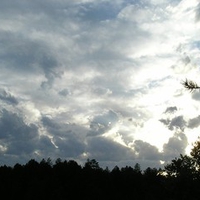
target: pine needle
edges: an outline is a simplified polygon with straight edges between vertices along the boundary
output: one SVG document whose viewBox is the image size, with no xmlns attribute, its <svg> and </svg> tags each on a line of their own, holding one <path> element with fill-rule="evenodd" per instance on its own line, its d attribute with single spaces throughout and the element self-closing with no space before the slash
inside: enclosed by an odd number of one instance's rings
<svg viewBox="0 0 200 200">
<path fill-rule="evenodd" d="M 198 84 L 196 82 L 186 79 L 186 80 L 182 82 L 182 84 L 185 88 L 191 92 L 192 92 L 197 89 L 200 89 L 200 85 L 199 87 Z"/>
</svg>

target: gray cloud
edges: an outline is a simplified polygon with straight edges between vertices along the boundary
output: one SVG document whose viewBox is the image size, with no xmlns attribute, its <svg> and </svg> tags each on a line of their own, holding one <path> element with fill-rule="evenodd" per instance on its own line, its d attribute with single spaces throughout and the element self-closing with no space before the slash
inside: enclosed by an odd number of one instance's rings
<svg viewBox="0 0 200 200">
<path fill-rule="evenodd" d="M 58 92 L 58 94 L 64 97 L 68 96 L 70 93 L 71 92 L 67 89 L 62 89 L 62 90 Z"/>
<path fill-rule="evenodd" d="M 55 145 L 54 145 L 49 137 L 45 135 L 41 135 L 43 136 L 40 136 L 38 141 L 36 141 L 37 146 L 36 146 L 35 150 L 39 159 L 43 158 L 52 157 L 53 160 L 55 157 L 56 148 Z"/>
<path fill-rule="evenodd" d="M 115 3 L 106 1 L 104 2 L 98 1 L 100 2 L 93 2 L 87 3 L 81 6 L 80 13 L 79 12 L 80 17 L 84 19 L 85 20 L 96 22 L 98 22 L 113 19 L 115 18 L 120 10 L 120 5 Z"/>
<path fill-rule="evenodd" d="M 200 19 L 200 3 L 199 3 L 196 9 L 196 17 L 195 15 L 196 19 L 197 23 Z"/>
<path fill-rule="evenodd" d="M 43 116 L 41 120 L 44 126 L 48 128 L 47 129 L 51 132 L 51 130 L 54 131 L 59 131 L 60 128 L 61 130 L 61 126 L 53 120 L 48 117 L 44 116 Z"/>
<path fill-rule="evenodd" d="M 4 109 L 1 112 L 1 116 L 0 127 L 1 133 L 0 138 L 5 139 L 20 139 L 18 140 L 24 139 L 22 140 L 31 139 L 38 135 L 37 127 L 36 126 L 32 124 L 30 125 L 26 125 L 23 120 L 23 118 L 19 116 L 15 113 L 10 112 Z"/>
<path fill-rule="evenodd" d="M 53 141 L 57 147 L 57 151 L 61 157 L 70 158 L 76 158 L 76 159 L 81 157 L 81 156 L 85 151 L 85 146 L 84 142 L 79 139 L 76 138 L 76 134 L 70 131 L 67 131 L 65 135 L 62 137 L 60 137 L 54 136 Z"/>
<path fill-rule="evenodd" d="M 72 158 L 82 160 L 89 156 L 94 157 L 108 164 L 122 164 L 137 162 L 153 166 L 159 166 L 160 154 L 157 148 L 138 139 L 134 142 L 135 136 L 142 132 L 145 125 L 150 119 L 157 120 L 158 115 L 170 117 L 159 120 L 166 125 L 167 131 L 182 130 L 187 126 L 191 128 L 198 126 L 198 117 L 185 122 L 189 117 L 184 115 L 182 105 L 185 100 L 182 89 L 178 98 L 175 94 L 179 90 L 180 78 L 189 73 L 191 77 L 197 72 L 194 66 L 198 66 L 198 33 L 198 28 L 191 17 L 194 13 L 198 22 L 199 14 L 199 6 L 194 5 L 188 6 L 182 1 L 167 1 L 147 0 L 137 1 L 124 0 L 116 1 L 78 0 L 74 1 L 68 0 L 22 0 L 16 1 L 2 0 L 0 10 L 0 41 L 1 45 L 0 56 L 0 82 L 1 86 L 0 95 L 1 114 L 0 119 L 0 163 L 9 163 L 17 161 L 23 162 L 30 158 L 54 157 Z M 164 154 L 168 155 L 162 159 L 175 155 L 172 150 L 179 141 L 179 137 L 175 135 L 164 147 Z M 173 102 L 177 102 L 177 97 L 180 104 L 178 111 L 176 106 L 168 107 Z M 194 93 L 192 99 L 199 100 L 198 93 Z M 119 144 L 117 138 L 126 144 Z M 184 152 L 180 146 L 177 151 Z M 158 113 L 166 108 L 165 113 Z M 157 130 L 153 123 L 151 128 Z M 104 136 L 110 135 L 109 139 Z M 180 116 L 175 116 L 178 112 Z"/>
<path fill-rule="evenodd" d="M 132 162 L 128 160 L 126 164 L 129 163 L 132 165 L 134 164 L 132 163 L 137 163 L 137 162 L 141 165 L 142 169 L 146 169 L 148 167 L 162 167 L 162 165 L 160 162 L 163 158 L 162 153 L 160 153 L 156 147 L 148 143 L 141 140 L 136 140 L 132 145 L 132 146 L 134 150 L 134 155 L 135 153 L 134 159 Z"/>
<path fill-rule="evenodd" d="M 11 94 L 5 90 L 4 89 L 0 89 L 0 99 L 5 102 L 9 104 L 16 105 L 18 104 L 18 100 Z"/>
<path fill-rule="evenodd" d="M 88 143 L 87 146 L 88 156 L 92 158 L 94 158 L 100 161 L 106 161 L 108 160 L 116 162 L 116 161 L 120 162 L 119 161 L 133 160 L 135 159 L 135 155 L 134 151 L 129 148 L 126 147 L 121 145 L 120 144 L 115 142 L 110 139 L 102 137 L 98 136 L 100 137 L 92 137 L 88 138 L 87 143 Z"/>
<path fill-rule="evenodd" d="M 183 116 L 178 116 L 174 118 L 173 118 L 170 123 L 169 125 L 169 129 L 172 130 L 174 130 L 176 128 L 180 128 L 181 130 L 185 130 L 184 129 L 186 125 L 186 121 L 185 121 Z"/>
<path fill-rule="evenodd" d="M 162 119 L 158 120 L 160 121 L 164 124 L 170 129 L 168 130 L 176 130 L 177 128 L 181 130 L 184 130 L 187 125 L 187 123 L 184 118 L 183 116 L 175 116 L 177 117 L 173 117 L 172 119 L 166 118 L 168 119 Z"/>
<path fill-rule="evenodd" d="M 182 61 L 185 65 L 189 65 L 187 64 L 191 63 L 191 60 L 189 56 L 188 55 L 184 55 L 186 56 L 182 59 Z"/>
<path fill-rule="evenodd" d="M 188 123 L 188 128 L 195 128 L 199 126 L 200 124 L 200 116 L 197 116 L 197 117 L 190 119 Z"/>
<path fill-rule="evenodd" d="M 15 113 L 10 112 L 5 109 L 1 111 L 0 126 L 0 144 L 2 148 L 1 149 L 1 156 L 4 155 L 9 157 L 22 155 L 26 155 L 27 160 L 31 156 L 33 156 L 34 152 L 37 148 L 35 144 L 35 143 L 38 139 L 38 127 L 33 124 L 28 125 L 24 122 L 22 117 Z"/>
<path fill-rule="evenodd" d="M 2 44 L 4 47 L 4 51 L 1 51 L 0 54 L 1 59 L 4 60 L 5 64 L 17 72 L 19 71 L 22 72 L 29 72 L 35 68 L 30 68 L 30 66 L 35 62 L 34 55 L 38 51 L 37 46 L 35 43 L 30 41 L 25 38 L 21 38 L 15 33 L 10 32 L 6 31 L 0 31 L 0 40 Z"/>
<path fill-rule="evenodd" d="M 198 91 L 197 93 L 193 93 L 192 96 L 193 99 L 197 101 L 199 101 L 200 99 L 200 93 Z"/>
<path fill-rule="evenodd" d="M 57 153 L 58 154 L 62 157 L 72 157 L 77 158 L 81 156 L 81 154 L 83 154 L 85 149 L 84 138 L 85 133 L 84 128 L 74 124 L 65 124 L 59 123 L 47 117 L 43 117 L 42 120 L 42 122 L 44 126 L 47 130 L 49 134 L 53 136 L 52 140 L 55 145 Z"/>
<path fill-rule="evenodd" d="M 177 107 L 175 106 L 171 107 L 168 107 L 165 112 L 166 113 L 173 113 L 177 111 Z"/>
<path fill-rule="evenodd" d="M 58 69 L 59 64 L 57 60 L 45 42 L 38 40 L 33 40 L 24 36 L 17 35 L 16 33 L 4 32 L 0 31 L 0 42 L 3 43 L 4 51 L 0 52 L 0 56 L 1 60 L 5 63 L 6 67 L 6 71 L 12 70 L 12 73 L 19 76 L 23 75 L 26 76 L 30 76 L 30 73 L 37 75 L 44 74 L 46 80 L 41 82 L 41 86 L 43 89 L 47 89 L 51 88 L 54 82 L 55 78 L 60 78 L 61 75 Z"/>
<path fill-rule="evenodd" d="M 169 139 L 168 143 L 164 144 L 163 147 L 163 160 L 167 161 L 171 161 L 173 157 L 174 158 L 177 157 L 181 154 L 185 154 L 185 148 L 187 147 L 188 143 L 186 135 L 182 132 L 176 132 L 174 136 Z"/>
<path fill-rule="evenodd" d="M 100 115 L 95 116 L 92 120 L 90 124 L 90 130 L 88 134 L 90 136 L 95 135 L 99 135 L 103 134 L 110 129 L 115 126 L 115 124 L 119 121 L 119 117 L 118 114 L 110 110 Z"/>
<path fill-rule="evenodd" d="M 134 143 L 134 148 L 137 153 L 138 153 L 138 157 L 141 159 L 147 160 L 151 160 L 152 162 L 152 160 L 159 161 L 161 157 L 159 151 L 158 153 L 158 149 L 154 146 L 153 146 L 146 142 L 140 140 L 136 140 Z"/>
<path fill-rule="evenodd" d="M 170 120 L 168 119 L 160 119 L 159 121 L 163 123 L 165 125 L 169 126 L 170 122 Z"/>
<path fill-rule="evenodd" d="M 169 118 L 165 118 L 158 120 L 161 122 L 169 128 L 169 130 L 176 130 L 177 128 L 183 131 L 187 127 L 192 129 L 198 127 L 200 124 L 200 116 L 195 117 L 190 119 L 187 121 L 185 120 L 183 116 L 177 116 Z M 177 108 L 175 107 L 168 107 L 165 112 L 166 113 L 175 114 L 173 113 L 177 111 Z"/>
</svg>

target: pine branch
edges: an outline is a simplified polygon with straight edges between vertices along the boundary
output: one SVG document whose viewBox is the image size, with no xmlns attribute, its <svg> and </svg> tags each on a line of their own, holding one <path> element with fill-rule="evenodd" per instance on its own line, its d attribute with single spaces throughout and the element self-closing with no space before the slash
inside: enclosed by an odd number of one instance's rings
<svg viewBox="0 0 200 200">
<path fill-rule="evenodd" d="M 192 92 L 197 89 L 200 89 L 200 85 L 199 87 L 198 84 L 196 82 L 186 79 L 186 80 L 182 82 L 182 85 L 191 92 Z"/>
</svg>

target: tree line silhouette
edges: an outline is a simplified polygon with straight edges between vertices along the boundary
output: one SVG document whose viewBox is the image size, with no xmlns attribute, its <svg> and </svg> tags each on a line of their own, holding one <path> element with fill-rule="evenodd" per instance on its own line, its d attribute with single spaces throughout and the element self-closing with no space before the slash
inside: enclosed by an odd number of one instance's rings
<svg viewBox="0 0 200 200">
<path fill-rule="evenodd" d="M 174 159 L 169 163 L 165 165 L 163 169 L 150 168 L 150 167 L 142 171 L 139 164 L 137 162 L 134 167 L 128 166 L 120 168 L 116 166 L 111 170 L 107 167 L 104 169 L 100 167 L 98 162 L 94 159 L 88 159 L 83 166 L 79 165 L 75 160 L 61 160 L 59 157 L 53 164 L 50 158 L 46 159 L 43 159 L 39 162 L 33 159 L 22 165 L 18 163 L 12 167 L 4 165 L 0 166 L 0 188 L 1 196 L 3 196 L 7 199 L 38 199 L 45 199 L 49 200 L 54 199 L 58 200 L 77 199 L 85 199 L 106 200 L 119 199 L 128 200 L 132 199 L 153 200 L 161 199 L 166 200 L 181 200 L 188 199 L 192 200 L 199 199 L 200 177 L 200 141 L 197 141 L 194 145 L 190 156 L 186 155 L 180 155 L 180 157 Z"/>
</svg>

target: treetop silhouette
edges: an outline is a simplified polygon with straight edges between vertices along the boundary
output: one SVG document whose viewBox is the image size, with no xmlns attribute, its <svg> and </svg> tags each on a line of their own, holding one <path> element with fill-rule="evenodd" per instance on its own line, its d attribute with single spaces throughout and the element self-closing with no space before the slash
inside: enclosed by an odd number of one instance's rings
<svg viewBox="0 0 200 200">
<path fill-rule="evenodd" d="M 200 86 L 195 82 L 191 80 L 186 79 L 186 80 L 182 82 L 182 84 L 185 88 L 191 92 L 193 92 L 195 90 L 200 89 Z"/>
</svg>

